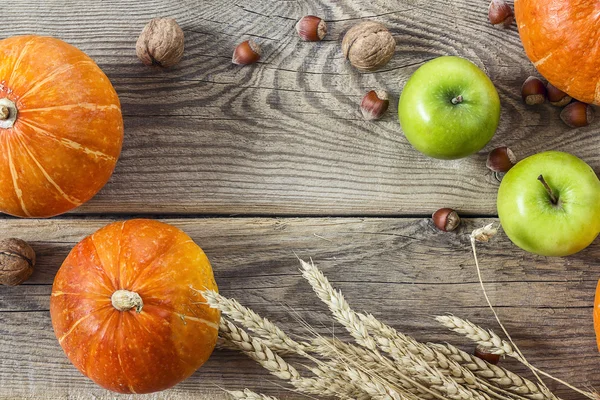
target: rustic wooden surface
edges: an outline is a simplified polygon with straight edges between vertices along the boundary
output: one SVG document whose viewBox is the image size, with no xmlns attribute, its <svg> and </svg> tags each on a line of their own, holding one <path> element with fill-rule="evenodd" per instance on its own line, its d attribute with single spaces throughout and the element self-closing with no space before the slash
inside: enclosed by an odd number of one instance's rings
<svg viewBox="0 0 600 400">
<path fill-rule="evenodd" d="M 297 256 L 313 260 L 345 295 L 355 309 L 368 311 L 420 340 L 449 341 L 472 348 L 465 340 L 438 327 L 432 316 L 450 312 L 496 329 L 477 283 L 468 237 L 469 231 L 492 221 L 488 219 L 466 220 L 458 232 L 444 234 L 435 230 L 428 219 L 328 218 L 288 219 L 249 218 L 210 218 L 165 220 L 183 229 L 205 250 L 214 267 L 221 294 L 232 296 L 295 333 L 307 336 L 285 307 L 290 306 L 323 334 L 335 328 L 326 310 L 299 275 Z M 516 251 L 503 234 L 480 248 L 480 259 L 488 292 L 502 319 L 528 358 L 538 366 L 580 385 L 600 384 L 597 368 L 599 363 L 591 319 L 593 295 L 598 276 L 589 271 L 598 266 L 600 246 L 596 245 L 569 259 L 543 258 Z M 39 256 L 39 265 L 31 279 L 23 286 L 1 289 L 0 306 L 0 392 L 9 398 L 22 396 L 64 398 L 67 394 L 107 399 L 115 396 L 97 387 L 78 372 L 65 357 L 53 334 L 48 309 L 53 276 L 70 249 L 78 241 L 110 221 L 105 219 L 65 220 L 48 221 L 7 220 L 2 223 L 2 236 L 19 236 L 31 242 Z M 208 363 L 189 379 L 172 390 L 145 398 L 182 398 L 217 399 L 226 398 L 219 387 L 234 389 L 249 387 L 285 398 L 303 398 L 280 388 L 281 382 L 267 375 L 251 361 L 233 352 L 217 351 Z M 567 398 L 574 398 L 568 392 L 560 391 Z"/>
<path fill-rule="evenodd" d="M 474 228 L 495 220 L 495 198 L 498 182 L 485 168 L 486 151 L 498 145 L 508 145 L 521 157 L 552 148 L 575 153 L 600 171 L 599 123 L 583 129 L 569 129 L 558 120 L 559 110 L 550 106 L 524 107 L 518 93 L 523 80 L 535 72 L 521 48 L 516 28 L 501 31 L 487 24 L 487 0 L 338 0 L 334 1 L 302 0 L 172 0 L 16 0 L 3 4 L 0 37 L 30 33 L 56 36 L 76 45 L 93 57 L 110 77 L 122 100 L 126 128 L 124 150 L 112 180 L 97 197 L 70 215 L 40 222 L 0 217 L 0 238 L 16 236 L 32 242 L 40 262 L 31 280 L 16 288 L 0 287 L 0 399 L 128 399 L 98 388 L 71 366 L 54 337 L 47 308 L 53 277 L 72 245 L 113 219 L 146 216 L 164 218 L 187 231 L 209 254 L 221 291 L 299 334 L 305 334 L 285 308 L 289 305 L 324 334 L 332 327 L 326 311 L 299 276 L 296 257 L 313 258 L 357 310 L 365 310 L 418 339 L 470 344 L 438 327 L 431 316 L 451 312 L 497 330 L 478 285 L 466 235 Z M 516 249 L 503 234 L 480 249 L 485 283 L 501 317 L 532 363 L 579 386 L 600 385 L 591 313 L 600 249 L 598 242 L 574 257 L 556 259 L 533 256 Z M 456 161 L 439 161 L 423 157 L 412 149 L 400 131 L 395 112 L 398 95 L 409 76 L 425 61 L 441 55 L 463 55 L 485 69 L 498 89 L 502 103 L 502 121 L 496 136 L 487 148 L 472 157 Z M 225 399 L 222 387 L 233 389 L 248 387 L 283 398 L 304 398 L 281 387 L 281 383 L 239 354 L 219 350 L 196 375 L 166 393 L 135 397 L 143 399 Z M 386 23 L 397 40 L 397 54 L 381 72 L 359 74 L 345 63 L 339 48 L 344 31 L 364 18 Z M 145 22 L 158 15 L 176 18 L 186 33 L 186 51 L 182 64 L 166 72 L 144 66 L 135 57 L 134 44 Z M 390 110 L 382 121 L 363 122 L 357 106 L 364 91 L 383 87 L 393 95 Z M 328 21 L 329 33 L 323 43 L 301 43 L 294 32 L 295 20 L 306 14 L 318 14 Z M 466 219 L 460 232 L 443 234 L 434 230 L 426 216 L 443 205 L 480 219 Z M 249 37 L 261 43 L 265 54 L 258 65 L 240 68 L 229 63 L 234 45 Z M 577 398 L 572 393 L 556 388 L 565 399 Z"/>
<path fill-rule="evenodd" d="M 519 96 L 520 85 L 534 70 L 523 52 L 515 25 L 509 30 L 495 29 L 487 21 L 487 0 L 375 0 L 300 1 L 164 0 L 16 0 L 4 6 L 0 37 L 31 32 L 56 36 L 78 46 L 92 56 L 110 77 L 122 100 L 126 133 L 124 151 L 110 184 L 94 199 L 75 213 L 172 213 L 268 215 L 403 215 L 426 214 L 444 204 L 475 215 L 494 215 L 497 183 L 485 170 L 486 149 L 508 144 L 520 158 L 546 149 L 561 149 L 581 156 L 595 168 L 600 168 L 600 156 L 595 147 L 600 125 L 573 130 L 560 123 L 559 110 L 551 106 L 525 107 Z M 412 149 L 400 131 L 395 110 L 401 87 L 420 64 L 439 55 L 461 55 L 484 67 L 497 87 L 502 101 L 502 121 L 495 139 L 481 153 L 460 161 L 440 161 L 424 157 Z M 339 47 L 344 31 L 362 19 L 373 19 L 388 25 L 398 42 L 396 55 L 382 71 L 360 75 L 345 62 Z M 182 63 L 168 72 L 143 66 L 135 57 L 134 44 L 144 24 L 154 16 L 175 16 L 186 33 L 186 52 Z M 381 122 L 363 122 L 357 106 L 364 93 L 373 88 L 386 88 L 392 95 L 390 110 Z M 301 42 L 294 31 L 295 20 L 310 12 L 327 19 L 330 34 L 318 44 Z M 264 56 L 257 65 L 242 68 L 229 63 L 235 44 L 250 37 L 263 45 Z"/>
</svg>

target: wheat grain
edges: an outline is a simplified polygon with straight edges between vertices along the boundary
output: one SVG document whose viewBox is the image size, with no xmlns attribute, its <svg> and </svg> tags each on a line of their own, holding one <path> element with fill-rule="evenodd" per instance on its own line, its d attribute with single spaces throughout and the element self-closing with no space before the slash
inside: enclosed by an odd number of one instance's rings
<svg viewBox="0 0 600 400">
<path fill-rule="evenodd" d="M 231 395 L 234 399 L 241 400 L 278 400 L 276 397 L 268 396 L 261 394 L 256 393 L 248 389 L 244 389 L 243 391 L 227 391 L 227 393 Z"/>
</svg>

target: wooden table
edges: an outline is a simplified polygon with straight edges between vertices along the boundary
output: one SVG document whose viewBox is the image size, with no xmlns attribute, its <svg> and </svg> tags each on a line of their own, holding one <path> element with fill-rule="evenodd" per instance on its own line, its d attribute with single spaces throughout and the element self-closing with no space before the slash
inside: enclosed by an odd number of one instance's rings
<svg viewBox="0 0 600 400">
<path fill-rule="evenodd" d="M 357 310 L 365 310 L 420 340 L 461 342 L 470 352 L 471 344 L 437 326 L 432 316 L 451 312 L 499 331 L 479 289 L 468 241 L 470 230 L 496 220 L 495 198 L 499 182 L 485 169 L 486 152 L 499 145 L 509 145 L 520 158 L 551 148 L 575 153 L 600 171 L 599 123 L 583 129 L 569 129 L 560 122 L 558 109 L 549 106 L 525 107 L 518 92 L 524 79 L 535 72 L 522 50 L 516 27 L 496 29 L 487 22 L 487 0 L 263 1 L 201 0 L 15 0 L 2 5 L 1 37 L 30 33 L 56 36 L 77 46 L 92 56 L 109 76 L 121 98 L 125 121 L 125 146 L 112 180 L 94 199 L 71 214 L 49 220 L 0 219 L 0 237 L 20 237 L 32 243 L 40 261 L 32 278 L 19 287 L 0 287 L 0 398 L 59 399 L 122 398 L 95 386 L 68 362 L 53 334 L 48 310 L 52 279 L 72 245 L 110 221 L 140 216 L 159 218 L 184 229 L 203 247 L 213 264 L 221 293 L 236 298 L 295 333 L 305 333 L 288 313 L 286 304 L 325 333 L 331 324 L 328 314 L 299 275 L 297 257 L 312 257 Z M 514 247 L 503 234 L 479 248 L 484 278 L 493 304 L 513 337 L 534 364 L 577 385 L 600 385 L 598 358 L 591 318 L 594 291 L 598 277 L 599 242 L 567 259 L 536 257 Z M 442 161 L 426 158 L 412 149 L 402 134 L 394 111 L 399 93 L 409 76 L 427 60 L 448 54 L 464 56 L 485 69 L 497 87 L 502 103 L 502 120 L 496 136 L 482 152 L 460 161 Z M 172 390 L 143 399 L 226 399 L 222 389 L 250 388 L 283 398 L 300 398 L 244 356 L 219 350 L 201 370 Z M 344 31 L 362 19 L 378 20 L 390 28 L 398 43 L 396 55 L 380 72 L 360 74 L 345 62 L 339 47 Z M 135 41 L 145 22 L 156 16 L 173 16 L 186 32 L 186 53 L 181 65 L 166 71 L 146 67 L 135 58 Z M 392 95 L 390 110 L 382 121 L 364 122 L 357 107 L 364 91 L 385 87 Z M 295 20 L 309 13 L 325 17 L 330 34 L 318 44 L 301 42 L 294 31 Z M 261 43 L 264 54 L 257 66 L 237 67 L 230 62 L 233 47 L 249 37 Z M 453 234 L 434 230 L 428 215 L 441 206 L 455 207 L 464 217 L 462 227 Z M 566 400 L 577 397 L 549 382 Z"/>
</svg>

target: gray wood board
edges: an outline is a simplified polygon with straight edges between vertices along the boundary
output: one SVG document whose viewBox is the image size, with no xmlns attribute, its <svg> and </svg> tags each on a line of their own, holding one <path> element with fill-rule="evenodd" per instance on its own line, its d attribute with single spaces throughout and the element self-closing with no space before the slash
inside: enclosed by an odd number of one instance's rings
<svg viewBox="0 0 600 400">
<path fill-rule="evenodd" d="M 485 302 L 476 275 L 468 237 L 472 230 L 493 221 L 488 219 L 466 219 L 457 233 L 442 233 L 436 230 L 428 219 L 360 218 L 219 218 L 197 219 L 189 218 L 164 220 L 185 230 L 206 252 L 212 263 L 221 293 L 236 299 L 276 322 L 293 334 L 307 336 L 306 332 L 289 312 L 290 307 L 323 334 L 343 335 L 341 327 L 332 322 L 327 311 L 298 274 L 299 264 L 295 254 L 304 259 L 312 258 L 357 311 L 371 312 L 383 321 L 423 341 L 449 341 L 471 352 L 472 344 L 440 327 L 433 320 L 434 315 L 452 313 L 500 332 Z M 538 257 L 516 249 L 501 232 L 489 243 L 479 245 L 479 256 L 488 293 L 506 327 L 531 362 L 543 369 L 579 386 L 600 385 L 597 369 L 599 361 L 592 323 L 592 311 L 600 247 L 597 242 L 579 254 L 565 259 Z M 112 220 L 87 218 L 76 220 L 0 220 L 0 238 L 17 236 L 29 241 L 37 252 L 39 263 L 31 279 L 19 287 L 0 287 L 0 398 L 122 398 L 97 387 L 83 376 L 69 363 L 53 334 L 48 309 L 52 280 L 61 263 L 75 243 Z M 282 388 L 283 382 L 271 376 L 244 356 L 230 351 L 219 350 L 196 374 L 170 391 L 140 398 L 157 399 L 226 398 L 220 388 L 236 389 L 247 387 L 283 398 L 303 398 Z M 578 398 L 570 392 L 558 387 L 558 393 L 566 399 Z M 502 361 L 512 368 L 514 363 Z"/>
<path fill-rule="evenodd" d="M 77 46 L 94 58 L 110 77 L 122 100 L 126 131 L 124 149 L 115 174 L 103 191 L 75 213 L 132 213 L 282 215 L 379 215 L 404 216 L 428 214 L 445 205 L 473 215 L 496 215 L 495 198 L 498 183 L 485 168 L 486 152 L 499 145 L 509 145 L 520 158 L 545 150 L 558 149 L 574 153 L 599 170 L 598 123 L 584 129 L 569 129 L 559 119 L 559 110 L 549 105 L 526 107 L 520 99 L 520 87 L 525 78 L 535 72 L 522 49 L 515 25 L 507 30 L 492 27 L 487 20 L 488 0 L 445 0 L 437 1 L 383 0 L 366 2 L 357 0 L 323 1 L 192 1 L 123 0 L 19 1 L 4 5 L 0 37 L 29 33 L 57 36 Z M 495 84 L 502 100 L 502 120 L 495 138 L 482 152 L 460 161 L 438 161 L 418 154 L 406 141 L 397 122 L 397 98 L 410 75 L 426 61 L 441 55 L 461 55 L 485 69 Z M 396 54 L 388 65 L 376 73 L 359 74 L 342 57 L 340 44 L 345 30 L 366 18 L 386 24 L 398 42 Z M 143 66 L 135 56 L 135 41 L 145 23 L 154 16 L 176 17 L 186 33 L 186 51 L 182 63 L 169 71 Z M 386 88 L 392 95 L 390 109 L 382 121 L 364 122 L 357 107 L 363 94 L 373 88 Z M 301 42 L 293 29 L 297 19 L 306 14 L 318 14 L 328 21 L 329 35 L 320 43 Z M 234 45 L 247 38 L 260 42 L 264 54 L 259 64 L 243 67 L 233 66 L 230 61 Z"/>
</svg>

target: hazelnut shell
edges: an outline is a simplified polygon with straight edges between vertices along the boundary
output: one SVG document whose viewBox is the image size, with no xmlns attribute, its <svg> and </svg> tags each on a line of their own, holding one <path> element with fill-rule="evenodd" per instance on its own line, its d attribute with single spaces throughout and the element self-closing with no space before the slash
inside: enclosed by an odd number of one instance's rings
<svg viewBox="0 0 600 400">
<path fill-rule="evenodd" d="M 380 91 L 372 90 L 365 94 L 361 102 L 361 113 L 366 121 L 380 119 L 387 110 L 389 106 L 389 94 L 385 91 Z"/>
<path fill-rule="evenodd" d="M 544 104 L 546 97 L 546 87 L 540 79 L 536 77 L 530 76 L 524 82 L 521 89 L 521 93 L 523 101 L 528 105 L 533 105 Z"/>
<path fill-rule="evenodd" d="M 23 240 L 11 238 L 11 239 L 0 240 L 0 285 L 16 286 L 20 284 L 30 277 L 33 272 L 34 264 L 35 266 L 36 256 L 34 250 Z"/>
<path fill-rule="evenodd" d="M 248 40 L 239 44 L 235 49 L 232 58 L 232 63 L 238 65 L 247 65 L 252 64 L 256 62 L 260 59 L 261 55 L 261 51 L 260 47 L 257 43 L 252 40 Z"/>
<path fill-rule="evenodd" d="M 550 103 L 554 106 L 563 107 L 570 103 L 572 99 L 569 95 L 557 88 L 555 86 L 548 82 L 546 89 L 547 89 L 547 97 Z"/>
<path fill-rule="evenodd" d="M 491 151 L 488 155 L 486 163 L 487 168 L 495 172 L 507 172 L 517 163 L 517 159 L 514 153 L 507 147 L 500 147 Z"/>
<path fill-rule="evenodd" d="M 500 355 L 490 353 L 489 350 L 482 346 L 478 345 L 475 349 L 474 351 L 474 355 L 479 358 L 489 363 L 489 364 L 496 365 L 499 363 L 500 359 Z"/>
<path fill-rule="evenodd" d="M 312 15 L 308 15 L 300 19 L 296 25 L 296 30 L 301 39 L 305 41 L 320 41 L 326 36 L 327 32 L 327 26 L 325 22 L 321 18 Z"/>
<path fill-rule="evenodd" d="M 154 18 L 144 28 L 136 44 L 136 52 L 139 59 L 146 65 L 156 65 L 162 67 L 171 67 L 180 62 L 184 52 L 184 32 L 173 18 Z"/>
<path fill-rule="evenodd" d="M 434 225 L 440 230 L 446 232 L 452 231 L 456 229 L 460 224 L 460 218 L 455 210 L 448 208 L 442 208 L 433 213 L 432 218 Z"/>
<path fill-rule="evenodd" d="M 379 23 L 371 21 L 364 21 L 354 26 L 348 30 L 343 39 L 342 44 L 342 50 L 345 58 L 349 60 L 354 67 L 361 71 L 373 71 L 378 69 L 387 64 L 394 54 L 396 45 L 395 39 L 386 27 Z"/>
<path fill-rule="evenodd" d="M 514 14 L 509 4 L 504 0 L 492 0 L 490 3 L 488 13 L 489 21 L 495 26 L 507 28 L 511 25 L 514 19 Z"/>
<path fill-rule="evenodd" d="M 576 101 L 569 104 L 561 111 L 560 116 L 561 120 L 567 125 L 572 128 L 584 127 L 590 124 L 594 119 L 594 112 L 593 108 L 589 105 L 582 102 Z"/>
</svg>

